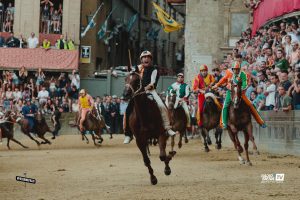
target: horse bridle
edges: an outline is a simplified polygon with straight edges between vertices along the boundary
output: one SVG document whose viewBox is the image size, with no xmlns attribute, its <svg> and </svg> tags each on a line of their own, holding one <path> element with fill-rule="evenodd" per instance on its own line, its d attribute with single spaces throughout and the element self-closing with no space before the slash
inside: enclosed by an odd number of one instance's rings
<svg viewBox="0 0 300 200">
<path fill-rule="evenodd" d="M 140 92 L 142 89 L 142 80 L 140 75 L 136 72 L 131 72 L 130 75 L 133 75 L 134 74 L 138 76 L 139 78 L 140 84 L 139 82 L 140 87 L 135 91 L 131 84 L 125 84 L 126 87 L 130 88 L 131 92 L 132 90 L 133 96 L 130 98 L 132 99 L 136 96 L 140 95 L 146 92 L 144 91 Z"/>
</svg>

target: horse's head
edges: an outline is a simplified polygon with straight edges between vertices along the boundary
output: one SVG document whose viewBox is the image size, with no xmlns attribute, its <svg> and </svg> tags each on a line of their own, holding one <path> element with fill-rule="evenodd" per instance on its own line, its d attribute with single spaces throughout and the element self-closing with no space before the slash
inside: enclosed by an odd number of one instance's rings
<svg viewBox="0 0 300 200">
<path fill-rule="evenodd" d="M 142 83 L 141 78 L 139 74 L 135 72 L 131 72 L 125 79 L 125 88 L 123 94 L 124 98 L 128 99 L 131 98 L 142 89 Z"/>
<path fill-rule="evenodd" d="M 5 117 L 8 122 L 12 122 L 13 123 L 17 122 L 22 118 L 20 117 L 19 117 L 17 113 L 11 111 L 7 111 L 5 115 Z"/>
<path fill-rule="evenodd" d="M 241 101 L 242 92 L 241 85 L 242 87 L 242 82 L 240 81 L 239 80 L 237 84 L 232 83 L 231 88 L 231 100 L 233 103 L 233 105 L 234 109 L 238 109 Z"/>
<path fill-rule="evenodd" d="M 177 97 L 176 93 L 172 92 L 170 92 L 167 96 L 167 100 L 166 102 L 168 109 L 172 110 L 177 109 L 180 103 L 180 98 Z"/>
</svg>

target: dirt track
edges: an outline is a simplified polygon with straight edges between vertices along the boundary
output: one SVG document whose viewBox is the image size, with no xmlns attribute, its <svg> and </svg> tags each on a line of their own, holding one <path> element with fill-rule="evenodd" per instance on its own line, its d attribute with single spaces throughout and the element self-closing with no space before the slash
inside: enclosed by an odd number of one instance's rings
<svg viewBox="0 0 300 200">
<path fill-rule="evenodd" d="M 151 161 L 159 183 L 155 186 L 151 186 L 148 171 L 143 164 L 141 155 L 133 141 L 130 145 L 122 145 L 123 136 L 116 136 L 112 141 L 106 136 L 103 144 L 100 148 L 96 148 L 91 144 L 86 144 L 80 140 L 80 135 L 59 136 L 51 146 L 41 146 L 40 151 L 33 142 L 26 138 L 21 140 L 24 144 L 29 146 L 30 150 L 25 150 L 12 143 L 10 152 L 6 148 L 6 139 L 0 149 L 0 200 L 16 199 L 45 200 L 53 199 L 57 200 L 70 199 L 164 199 L 207 199 L 211 200 L 236 199 L 249 199 L 253 200 L 264 199 L 279 199 L 300 200 L 300 157 L 271 155 L 263 153 L 257 157 L 251 156 L 252 167 L 240 165 L 236 158 L 236 154 L 232 149 L 226 148 L 218 151 L 211 147 L 212 151 L 204 154 L 202 144 L 199 139 L 192 140 L 179 151 L 171 163 L 172 174 L 166 177 L 163 172 L 164 164 L 158 160 L 158 147 L 151 147 Z M 270 174 L 273 173 L 285 173 L 285 179 L 283 183 L 261 183 L 261 174 Z M 22 176 L 25 171 L 28 177 L 37 179 L 37 184 L 27 184 L 25 189 L 24 183 L 15 181 L 15 176 Z"/>
</svg>

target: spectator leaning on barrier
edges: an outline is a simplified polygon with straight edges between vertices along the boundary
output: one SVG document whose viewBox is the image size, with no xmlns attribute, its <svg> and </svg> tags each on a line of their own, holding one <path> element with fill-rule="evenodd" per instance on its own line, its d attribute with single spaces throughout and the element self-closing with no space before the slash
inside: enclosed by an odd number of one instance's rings
<svg viewBox="0 0 300 200">
<path fill-rule="evenodd" d="M 34 32 L 32 32 L 30 37 L 29 37 L 27 41 L 28 43 L 28 48 L 31 48 L 29 49 L 33 48 L 37 48 L 39 43 L 38 38 L 36 37 Z"/>
<path fill-rule="evenodd" d="M 297 73 L 295 76 L 294 82 L 292 86 L 290 87 L 289 92 L 288 92 L 291 97 L 292 95 L 293 104 L 293 108 L 296 110 L 300 110 L 300 73 Z"/>
<path fill-rule="evenodd" d="M 281 85 L 279 85 L 278 90 L 279 95 L 278 96 L 276 100 L 276 105 L 274 109 L 276 111 L 280 110 L 283 111 L 287 112 L 291 110 L 292 108 L 292 100 L 290 96 L 288 96 L 283 86 Z"/>
<path fill-rule="evenodd" d="M 50 49 L 51 45 L 50 41 L 49 40 L 45 38 L 43 41 L 43 43 L 42 48 L 46 50 Z"/>
</svg>

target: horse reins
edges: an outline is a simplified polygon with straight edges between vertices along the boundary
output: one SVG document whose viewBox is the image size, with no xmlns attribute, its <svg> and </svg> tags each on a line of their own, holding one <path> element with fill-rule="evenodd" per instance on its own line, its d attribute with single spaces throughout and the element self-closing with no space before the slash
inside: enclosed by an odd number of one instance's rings
<svg viewBox="0 0 300 200">
<path fill-rule="evenodd" d="M 135 74 L 139 77 L 140 84 L 139 82 L 139 84 L 140 86 L 138 90 L 134 91 L 133 87 L 131 87 L 133 86 L 129 84 L 125 84 L 125 86 L 129 87 L 133 93 L 133 96 L 130 98 L 132 99 L 137 96 L 143 94 L 147 92 L 145 91 L 140 92 L 142 89 L 142 81 L 139 74 L 135 72 L 132 73 Z"/>
</svg>

